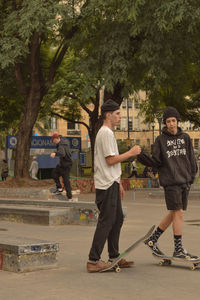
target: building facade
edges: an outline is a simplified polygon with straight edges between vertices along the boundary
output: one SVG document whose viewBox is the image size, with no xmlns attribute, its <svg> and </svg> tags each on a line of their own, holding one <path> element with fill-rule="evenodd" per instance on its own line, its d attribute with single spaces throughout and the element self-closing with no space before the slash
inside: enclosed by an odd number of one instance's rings
<svg viewBox="0 0 200 300">
<path fill-rule="evenodd" d="M 140 114 L 139 103 L 136 97 L 132 96 L 128 99 L 125 99 L 122 103 L 120 108 L 122 117 L 120 124 L 115 128 L 115 136 L 118 141 L 126 142 L 128 147 L 137 144 L 148 149 L 149 149 L 159 134 L 163 124 L 156 119 L 154 123 L 146 124 L 144 122 L 144 118 Z M 76 124 L 62 120 L 64 119 L 50 118 L 50 130 L 48 135 L 52 135 L 55 131 L 64 136 L 76 136 L 81 137 L 82 143 L 82 150 L 86 151 L 90 149 L 90 140 L 87 129 L 84 125 L 80 124 Z M 192 125 L 189 121 L 187 122 L 180 122 L 179 126 L 186 132 L 190 135 L 194 148 L 196 152 L 200 151 L 200 129 L 192 130 Z M 82 120 L 87 124 L 89 124 L 88 114 L 83 110 L 82 113 Z M 139 95 L 139 99 L 145 100 L 145 93 L 140 91 Z"/>
</svg>

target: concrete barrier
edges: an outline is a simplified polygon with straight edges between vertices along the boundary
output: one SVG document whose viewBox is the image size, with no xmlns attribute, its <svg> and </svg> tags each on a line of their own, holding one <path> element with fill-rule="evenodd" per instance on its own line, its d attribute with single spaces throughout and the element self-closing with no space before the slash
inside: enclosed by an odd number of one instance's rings
<svg viewBox="0 0 200 300">
<path fill-rule="evenodd" d="M 5 271 L 16 272 L 28 272 L 41 269 L 47 269 L 52 268 L 57 266 L 57 253 L 59 250 L 59 244 L 54 242 L 44 241 L 19 237 L 13 237 L 9 236 L 1 235 L 0 244 L 0 269 Z"/>
</svg>

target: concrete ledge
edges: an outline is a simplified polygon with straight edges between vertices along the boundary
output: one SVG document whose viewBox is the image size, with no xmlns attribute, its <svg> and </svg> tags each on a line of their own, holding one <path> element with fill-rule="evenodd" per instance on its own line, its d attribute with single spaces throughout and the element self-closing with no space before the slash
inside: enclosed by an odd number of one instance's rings
<svg viewBox="0 0 200 300">
<path fill-rule="evenodd" d="M 0 199 L 0 216 L 1 220 L 33 224 L 48 225 L 67 225 L 71 224 L 76 225 L 96 225 L 98 217 L 98 210 L 95 203 L 89 202 L 74 202 L 52 201 L 25 200 L 10 199 Z M 123 207 L 124 218 L 127 214 L 127 207 Z"/>
<path fill-rule="evenodd" d="M 86 202 L 84 201 L 72 202 L 56 200 L 52 199 L 48 200 L 41 200 L 35 199 L 37 200 L 29 199 L 23 199 L 11 198 L 13 199 L 0 198 L 0 204 L 13 205 L 21 206 L 21 205 L 38 207 L 59 207 L 57 208 L 64 207 L 76 207 L 80 208 L 97 209 L 95 202 Z"/>
<path fill-rule="evenodd" d="M 81 206 L 76 204 L 76 206 L 72 207 L 66 207 L 61 209 L 57 208 L 38 208 L 28 207 L 24 208 L 23 206 L 19 207 L 15 206 L 0 206 L 0 216 L 1 220 L 4 220 L 12 222 L 16 222 L 32 224 L 49 225 L 67 225 L 71 224 L 82 225 L 95 225 L 97 221 L 98 215 L 98 211 L 95 205 L 90 205 L 89 206 L 82 204 Z"/>
<path fill-rule="evenodd" d="M 49 196 L 51 194 L 49 189 L 33 188 L 0 188 L 0 197 L 7 198 L 14 198 L 12 197 L 19 199 L 44 199 L 48 200 Z M 77 189 L 72 191 L 72 195 L 76 195 L 80 194 L 80 190 Z"/>
<path fill-rule="evenodd" d="M 57 253 L 59 249 L 58 243 L 51 242 L 25 238 L 19 237 L 12 237 L 6 236 L 1 235 L 0 242 L 0 269 L 5 271 L 18 272 L 28 272 L 41 269 L 48 269 L 54 267 L 56 267 L 57 263 Z"/>
<path fill-rule="evenodd" d="M 69 209 L 55 209 L 33 208 L 25 208 L 0 206 L 0 216 L 1 220 L 4 220 L 14 222 L 26 223 L 30 224 L 51 225 L 56 225 L 69 224 L 70 222 Z"/>
</svg>

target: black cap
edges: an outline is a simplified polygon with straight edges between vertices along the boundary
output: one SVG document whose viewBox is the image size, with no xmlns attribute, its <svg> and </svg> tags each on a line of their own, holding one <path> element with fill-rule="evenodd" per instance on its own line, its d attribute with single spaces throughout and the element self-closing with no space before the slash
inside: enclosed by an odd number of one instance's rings
<svg viewBox="0 0 200 300">
<path fill-rule="evenodd" d="M 164 125 L 166 123 L 166 119 L 172 117 L 174 117 L 178 120 L 176 121 L 180 121 L 180 115 L 178 111 L 177 112 L 176 108 L 170 106 L 168 107 L 164 110 L 163 117 L 163 121 Z"/>
<path fill-rule="evenodd" d="M 118 104 L 114 101 L 111 99 L 107 100 L 101 107 L 101 113 L 112 111 L 119 110 L 120 108 L 119 104 Z"/>
</svg>

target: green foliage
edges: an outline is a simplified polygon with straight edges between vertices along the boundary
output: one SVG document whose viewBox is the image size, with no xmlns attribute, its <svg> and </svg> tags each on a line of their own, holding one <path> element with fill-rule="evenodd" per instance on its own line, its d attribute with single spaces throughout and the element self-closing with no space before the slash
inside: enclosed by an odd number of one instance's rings
<svg viewBox="0 0 200 300">
<path fill-rule="evenodd" d="M 2 4 L 2 8 L 0 26 L 1 30 L 0 49 L 0 62 L 3 69 L 10 64 L 23 61 L 21 60 L 26 57 L 30 51 L 29 46 L 35 32 L 40 33 L 42 39 L 46 40 L 45 39 L 50 36 L 56 38 L 56 31 L 51 29 L 58 27 L 61 19 L 55 17 L 59 14 L 63 15 L 65 6 L 58 1 L 52 0 L 47 1 L 33 0 L 25 0 L 16 2 L 13 7 L 12 1 L 7 1 L 7 4 Z"/>
<path fill-rule="evenodd" d="M 15 80 L 14 81 L 13 73 L 14 71 L 12 67 L 3 70 L 0 69 L 0 108 L 1 106 L 0 113 L 0 130 L 2 134 L 5 133 L 5 134 L 9 132 L 10 128 L 13 128 L 13 130 L 16 128 L 23 112 L 24 102 L 23 98 L 21 96 L 18 91 Z"/>
<path fill-rule="evenodd" d="M 39 34 L 40 39 L 39 48 L 40 77 L 41 88 L 45 90 L 38 119 L 47 120 L 46 116 L 52 112 L 52 104 L 58 103 L 55 113 L 63 113 L 67 119 L 80 120 L 80 110 L 83 106 L 94 102 L 96 94 L 99 88 L 104 85 L 107 90 L 112 92 L 115 86 L 120 83 L 123 87 L 122 96 L 126 97 L 131 93 L 140 89 L 147 90 L 148 100 L 143 104 L 142 108 L 148 122 L 153 121 L 158 110 L 168 105 L 174 105 L 179 109 L 183 118 L 192 120 L 199 124 L 198 110 L 200 105 L 199 73 L 200 49 L 199 45 L 200 9 L 196 0 L 165 0 L 133 0 L 93 0 L 87 1 L 73 0 L 67 1 L 51 0 L 47 1 L 41 0 L 9 0 L 0 2 L 0 59 L 1 71 L 5 70 L 4 80 L 0 81 L 0 101 L 2 109 L 0 127 L 13 126 L 12 122 L 19 121 L 24 108 L 24 100 L 17 88 L 15 81 L 15 72 L 14 67 L 17 63 L 21 63 L 23 79 L 29 89 L 31 75 L 30 70 L 29 60 L 35 33 Z M 51 67 L 56 62 L 60 67 L 55 72 L 54 82 L 50 81 Z M 66 54 L 57 62 L 56 60 L 64 47 L 66 47 Z M 15 113 L 8 114 L 12 106 Z"/>
<path fill-rule="evenodd" d="M 75 56 L 73 51 L 69 49 L 65 58 L 56 75 L 54 82 L 51 87 L 48 93 L 44 98 L 42 106 L 41 111 L 51 114 L 53 112 L 57 113 L 70 120 L 81 120 L 81 105 L 86 105 L 91 104 L 96 95 L 97 79 L 95 78 L 90 78 L 90 74 L 86 72 L 80 72 L 79 67 L 80 62 L 80 58 Z"/>
</svg>

